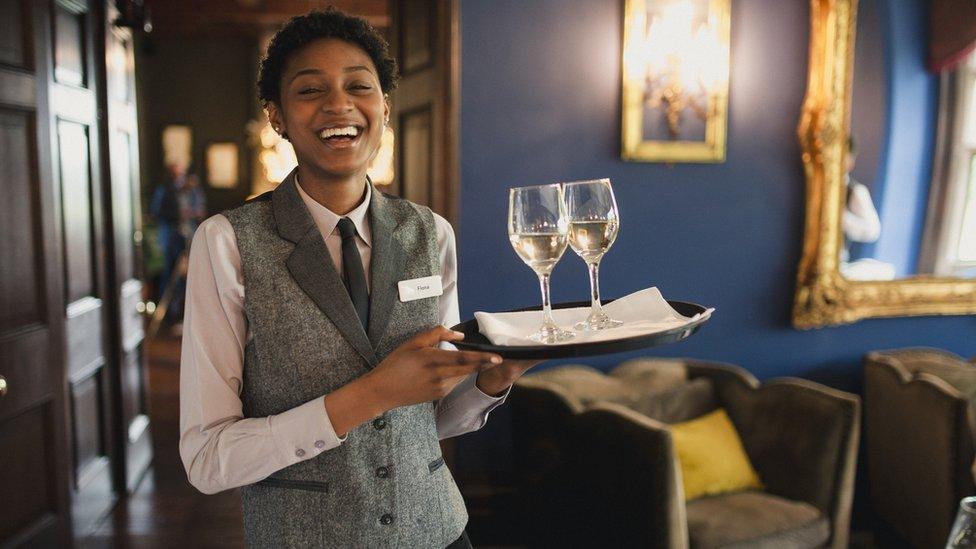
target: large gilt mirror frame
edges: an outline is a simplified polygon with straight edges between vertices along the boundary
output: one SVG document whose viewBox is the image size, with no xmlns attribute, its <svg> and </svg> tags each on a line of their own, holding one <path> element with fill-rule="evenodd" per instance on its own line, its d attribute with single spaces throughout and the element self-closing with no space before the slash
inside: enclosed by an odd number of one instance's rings
<svg viewBox="0 0 976 549">
<path fill-rule="evenodd" d="M 808 85 L 798 129 L 807 184 L 804 239 L 793 312 L 793 325 L 799 328 L 810 328 L 849 323 L 865 318 L 930 315 L 976 314 L 976 280 L 921 276 L 889 281 L 854 281 L 845 279 L 839 272 L 840 250 L 842 243 L 840 220 L 844 205 L 844 155 L 850 120 L 857 0 L 811 0 L 811 26 Z"/>
</svg>

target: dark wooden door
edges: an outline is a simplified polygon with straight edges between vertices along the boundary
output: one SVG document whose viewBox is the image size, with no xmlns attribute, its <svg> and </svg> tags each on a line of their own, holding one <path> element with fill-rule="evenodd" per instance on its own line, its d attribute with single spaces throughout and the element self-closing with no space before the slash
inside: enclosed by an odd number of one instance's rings
<svg viewBox="0 0 976 549">
<path fill-rule="evenodd" d="M 458 127 L 457 104 L 459 75 L 458 8 L 456 0 L 393 0 L 391 39 L 401 73 L 400 83 L 392 98 L 391 122 L 395 133 L 396 153 L 396 175 L 390 191 L 417 203 L 427 205 L 453 223 L 456 219 L 456 203 L 458 179 Z"/>
<path fill-rule="evenodd" d="M 51 17 L 47 3 L 28 0 L 0 0 L 0 21 L 4 21 L 0 39 L 0 187 L 4 197 L 0 204 L 0 495 L 0 546 L 65 546 L 71 540 L 69 479 L 70 455 L 66 447 L 63 337 L 65 333 L 61 226 L 52 168 L 48 76 L 51 72 Z"/>
<path fill-rule="evenodd" d="M 66 385 L 68 397 L 68 438 L 70 446 L 73 530 L 77 536 L 88 534 L 115 502 L 115 492 L 112 462 L 115 457 L 112 415 L 113 375 L 109 354 L 111 335 L 107 302 L 111 302 L 107 280 L 106 205 L 103 199 L 101 131 L 99 121 L 99 81 L 100 61 L 97 55 L 102 49 L 99 39 L 104 11 L 98 1 L 80 0 L 54 0 L 52 4 L 53 34 L 53 72 L 49 76 L 51 143 L 56 208 L 60 217 L 64 256 L 62 282 L 66 304 L 63 313 L 65 317 Z"/>
<path fill-rule="evenodd" d="M 133 37 L 130 29 L 118 27 L 113 24 L 118 15 L 113 2 L 107 1 L 105 12 L 105 110 L 107 114 L 103 141 L 106 157 L 107 186 L 105 200 L 111 213 L 107 231 L 111 250 L 109 281 L 111 287 L 112 325 L 118 327 L 113 332 L 113 362 L 118 365 L 116 418 L 119 491 L 133 491 L 149 465 L 152 455 L 148 410 L 146 364 L 143 351 L 145 304 L 142 300 L 143 286 L 141 279 L 141 245 L 142 239 L 139 191 L 138 129 L 135 86 Z"/>
</svg>

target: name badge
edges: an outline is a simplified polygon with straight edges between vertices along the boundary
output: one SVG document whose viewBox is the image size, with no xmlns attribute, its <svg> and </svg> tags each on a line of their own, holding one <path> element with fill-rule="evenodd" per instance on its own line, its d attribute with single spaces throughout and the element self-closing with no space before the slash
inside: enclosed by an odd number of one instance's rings
<svg viewBox="0 0 976 549">
<path fill-rule="evenodd" d="M 398 282 L 399 296 L 401 302 L 405 302 L 442 295 L 443 291 L 441 278 L 440 274 L 426 277 L 402 281 Z"/>
</svg>

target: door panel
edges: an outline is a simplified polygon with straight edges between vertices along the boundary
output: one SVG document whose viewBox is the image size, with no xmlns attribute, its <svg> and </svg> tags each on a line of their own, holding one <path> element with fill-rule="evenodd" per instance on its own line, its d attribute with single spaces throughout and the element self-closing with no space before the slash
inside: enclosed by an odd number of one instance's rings
<svg viewBox="0 0 976 549">
<path fill-rule="evenodd" d="M 457 159 L 457 100 L 459 75 L 457 30 L 458 26 L 458 8 L 455 0 L 393 0 L 392 42 L 402 74 L 398 87 L 391 99 L 392 118 L 394 122 L 397 165 L 395 180 L 388 190 L 421 204 L 427 205 L 450 221 L 455 223 L 458 174 Z"/>
<path fill-rule="evenodd" d="M 94 32 L 102 14 L 99 4 L 78 0 L 54 0 L 55 21 L 51 47 L 54 52 L 54 80 L 49 82 L 53 125 L 56 132 L 54 161 L 57 174 L 64 260 L 64 291 L 67 298 L 65 309 L 69 439 L 72 457 L 72 501 L 73 529 L 76 536 L 88 534 L 114 503 L 113 447 L 105 441 L 112 432 L 111 372 L 107 344 L 111 332 L 105 304 L 107 268 L 105 260 L 105 221 L 101 165 L 100 129 L 96 113 L 98 94 L 97 80 L 90 76 L 96 72 Z"/>
<path fill-rule="evenodd" d="M 30 31 L 30 25 L 26 18 L 30 11 L 24 6 L 24 2 L 4 0 L 0 2 L 0 21 L 8 21 L 12 23 L 0 36 L 0 64 L 16 67 L 28 67 L 28 55 L 30 42 L 25 34 Z"/>
<path fill-rule="evenodd" d="M 24 0 L 0 0 L 0 19 L 5 23 L 0 38 L 0 186 L 5 198 L 0 204 L 0 374 L 7 382 L 7 394 L 0 394 L 0 484 L 5 495 L 16 493 L 16 497 L 0 497 L 0 546 L 66 546 L 71 540 L 68 472 L 71 466 L 66 449 L 64 375 L 62 344 L 64 334 L 61 249 L 50 152 L 52 140 L 47 94 L 51 21 L 47 3 Z"/>
<path fill-rule="evenodd" d="M 63 224 L 64 231 L 66 288 L 69 302 L 74 302 L 96 294 L 95 283 L 95 268 L 93 244 L 93 221 L 90 165 L 88 127 L 84 124 L 62 120 L 57 125 Z"/>
<path fill-rule="evenodd" d="M 84 87 L 86 83 L 86 32 L 87 6 L 83 3 L 76 5 L 67 1 L 60 1 L 55 4 L 54 46 L 55 58 L 55 79 L 58 83 Z"/>
<path fill-rule="evenodd" d="M 431 105 L 416 110 L 403 113 L 399 116 L 402 139 L 400 166 L 402 196 L 415 203 L 429 205 L 432 199 L 431 192 L 432 183 L 431 158 L 433 147 L 431 127 Z"/>
<path fill-rule="evenodd" d="M 35 167 L 30 157 L 36 138 L 32 125 L 33 114 L 29 112 L 0 109 L 0 179 L 3 183 L 7 210 L 0 220 L 0 265 L 19 266 L 18 270 L 0 269 L 0 333 L 42 321 L 44 288 L 37 275 L 41 268 L 38 251 L 35 246 L 38 240 L 39 213 L 37 209 L 36 182 L 33 171 Z"/>
<path fill-rule="evenodd" d="M 48 476 L 45 471 L 56 464 L 49 441 L 53 438 L 52 425 L 54 420 L 51 405 L 43 404 L 29 409 L 0 423 L 0 448 L 4 448 L 4 466 L 0 468 L 0 485 L 5 487 L 22 486 L 30 489 L 17 491 L 17 497 L 0 498 L 0 542 L 14 541 L 17 533 L 29 535 L 20 539 L 24 544 L 42 546 L 57 539 L 55 532 L 56 526 L 61 522 L 55 477 Z"/>
<path fill-rule="evenodd" d="M 110 238 L 113 269 L 110 278 L 113 307 L 113 325 L 118 326 L 118 332 L 114 334 L 113 353 L 117 357 L 119 402 L 117 406 L 121 478 L 118 489 L 133 491 L 147 469 L 153 455 L 147 403 L 146 365 L 142 350 L 144 336 L 141 270 L 141 230 L 138 165 L 138 131 L 135 86 L 133 40 L 130 29 L 116 27 L 110 23 L 117 18 L 113 2 L 107 2 L 105 25 L 105 78 L 107 121 L 107 138 L 106 142 L 108 185 L 106 196 L 111 211 Z"/>
</svg>

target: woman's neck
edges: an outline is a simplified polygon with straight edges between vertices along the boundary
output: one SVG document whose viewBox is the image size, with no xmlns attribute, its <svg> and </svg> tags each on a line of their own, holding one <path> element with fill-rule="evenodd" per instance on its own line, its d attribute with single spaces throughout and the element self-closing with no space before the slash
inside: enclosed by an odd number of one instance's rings
<svg viewBox="0 0 976 549">
<path fill-rule="evenodd" d="M 365 173 L 342 178 L 336 178 L 324 177 L 315 173 L 311 170 L 305 169 L 300 165 L 298 169 L 298 181 L 305 193 L 317 202 L 339 216 L 345 215 L 357 207 L 361 202 L 365 193 L 366 177 Z"/>
</svg>

